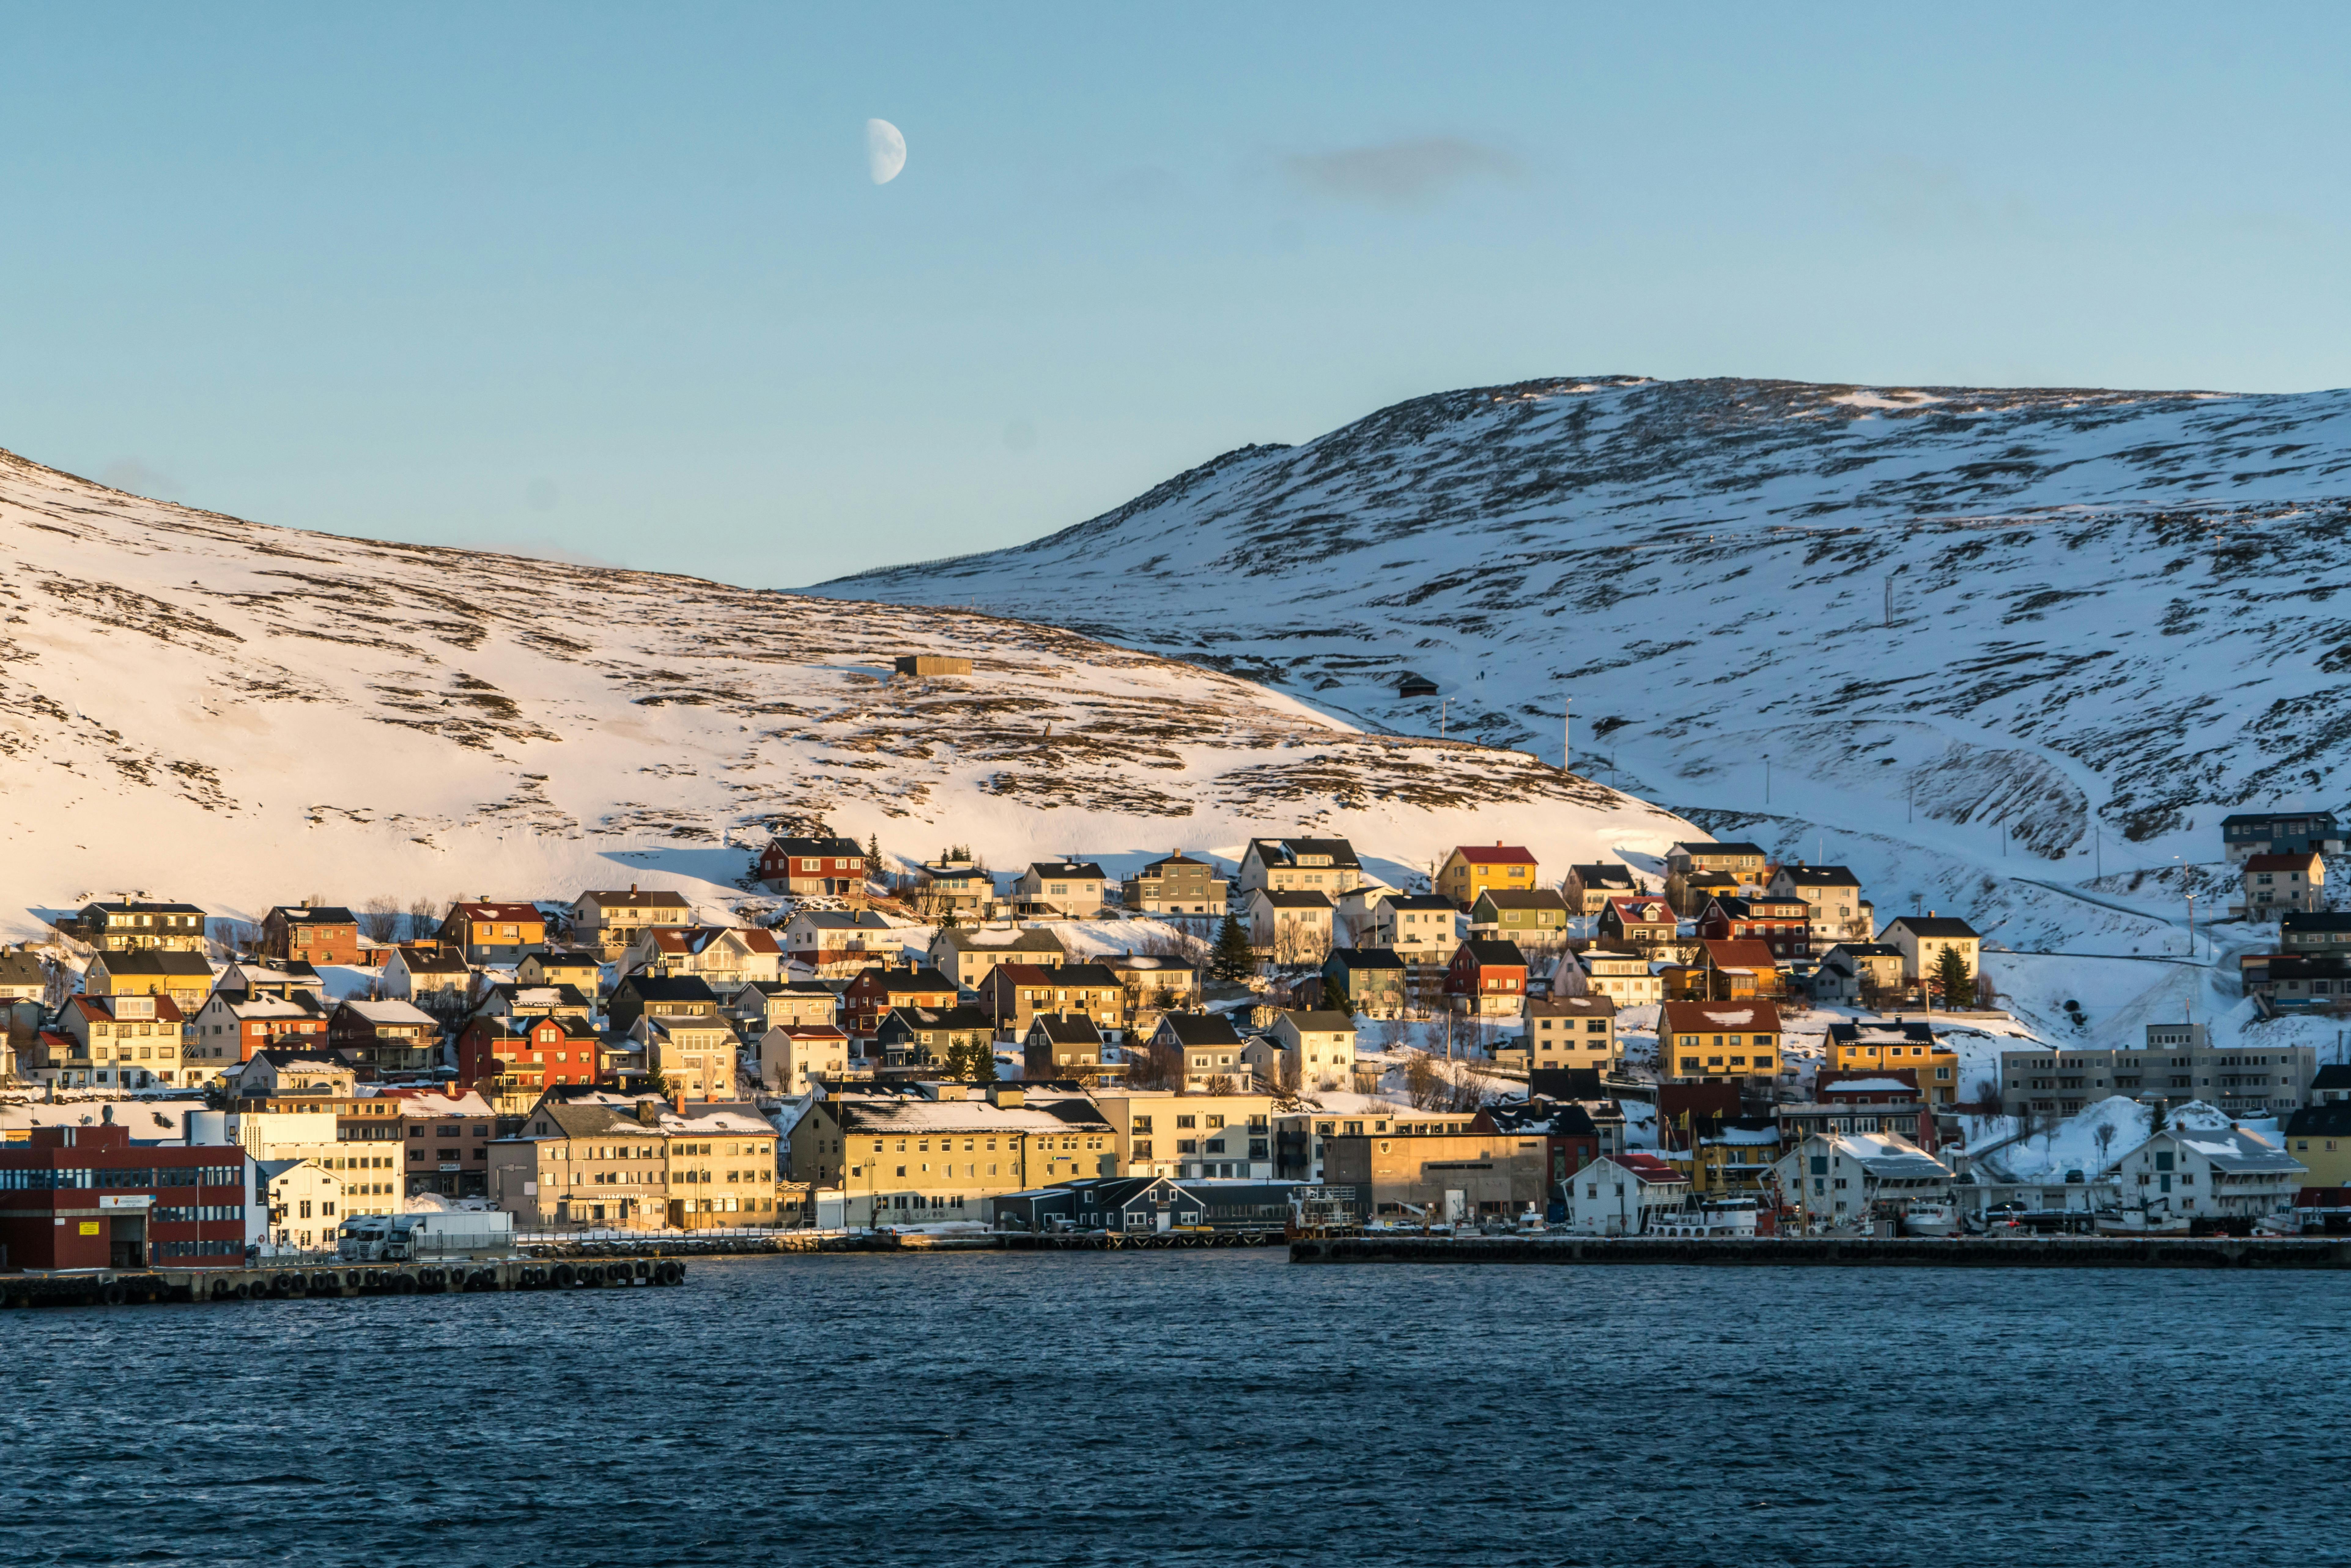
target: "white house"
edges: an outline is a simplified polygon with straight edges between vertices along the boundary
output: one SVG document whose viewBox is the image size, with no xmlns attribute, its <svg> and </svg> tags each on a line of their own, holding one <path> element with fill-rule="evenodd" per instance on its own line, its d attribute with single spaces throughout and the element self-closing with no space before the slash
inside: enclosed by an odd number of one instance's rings
<svg viewBox="0 0 2351 1568">
<path fill-rule="evenodd" d="M 1408 965 L 1442 965 L 1448 961 L 1459 940 L 1458 913 L 1449 899 L 1437 894 L 1418 894 L 1387 892 L 1370 901 L 1370 936 L 1358 936 L 1353 946 L 1390 947 Z"/>
<path fill-rule="evenodd" d="M 993 968 L 1003 963 L 1025 963 L 1054 967 L 1067 962 L 1068 954 L 1061 941 L 1048 928 L 1004 925 L 944 929 L 935 934 L 928 951 L 929 962 L 963 991 L 977 993 Z"/>
<path fill-rule="evenodd" d="M 407 1001 L 428 1010 L 444 1014 L 464 1009 L 470 999 L 473 972 L 462 956 L 440 947 L 411 945 L 395 948 L 383 966 L 378 988 L 384 998 Z"/>
<path fill-rule="evenodd" d="M 1352 1016 L 1341 1010 L 1286 1010 L 1276 1017 L 1270 1036 L 1278 1044 L 1287 1067 L 1295 1071 L 1298 1082 L 1306 1089 L 1344 1088 L 1352 1084 L 1355 1057 L 1356 1036 Z"/>
<path fill-rule="evenodd" d="M 802 910 L 795 915 L 783 928 L 782 946 L 789 962 L 811 973 L 852 977 L 871 965 L 895 966 L 903 957 L 906 936 L 881 915 L 869 910 L 841 912 Z"/>
<path fill-rule="evenodd" d="M 829 1083 L 838 1083 L 846 1073 L 849 1040 L 844 1031 L 831 1023 L 776 1026 L 762 1037 L 757 1052 L 760 1084 L 770 1092 L 797 1096 L 808 1094 L 812 1089 L 811 1075 L 820 1076 Z"/>
<path fill-rule="evenodd" d="M 2221 1218 L 2252 1218 L 2289 1208 L 2307 1168 L 2281 1147 L 2221 1118 L 2221 1113 L 2207 1106 L 2187 1106 L 2173 1113 L 2179 1118 L 2109 1166 L 2126 1210 L 2143 1210 L 2150 1223 L 2162 1227 L 2167 1220 Z"/>
<path fill-rule="evenodd" d="M 1608 1236 L 1637 1235 L 1646 1230 L 1656 1211 L 1679 1209 L 1691 1192 L 1690 1179 L 1652 1153 L 1630 1152 L 1600 1157 L 1564 1180 L 1567 1228 L 1588 1234 Z"/>
<path fill-rule="evenodd" d="M 1061 861 L 1032 863 L 1015 879 L 1012 891 L 1016 908 L 1025 914 L 1093 918 L 1102 914 L 1105 874 L 1099 864 Z"/>
<path fill-rule="evenodd" d="M 1333 904 L 1325 894 L 1310 891 L 1271 891 L 1259 887 L 1249 893 L 1248 920 L 1252 946 L 1278 965 L 1319 964 L 1332 946 Z"/>
<path fill-rule="evenodd" d="M 1854 1224 L 1877 1214 L 1899 1216 L 1917 1204 L 1949 1202 L 1953 1172 L 1910 1140 L 1892 1132 L 1813 1134 L 1803 1139 L 1776 1163 L 1774 1170 L 1783 1201 L 1800 1209 L 1807 1225 Z"/>
</svg>

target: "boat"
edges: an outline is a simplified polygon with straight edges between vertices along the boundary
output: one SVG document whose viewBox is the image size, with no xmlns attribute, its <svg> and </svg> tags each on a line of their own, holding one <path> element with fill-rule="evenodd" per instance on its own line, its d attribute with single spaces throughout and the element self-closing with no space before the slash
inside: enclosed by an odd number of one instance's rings
<svg viewBox="0 0 2351 1568">
<path fill-rule="evenodd" d="M 1960 1226 L 1956 1206 L 1947 1203 L 1915 1203 L 1901 1217 L 1902 1234 L 1915 1237 L 1942 1238 L 1956 1235 Z"/>
</svg>

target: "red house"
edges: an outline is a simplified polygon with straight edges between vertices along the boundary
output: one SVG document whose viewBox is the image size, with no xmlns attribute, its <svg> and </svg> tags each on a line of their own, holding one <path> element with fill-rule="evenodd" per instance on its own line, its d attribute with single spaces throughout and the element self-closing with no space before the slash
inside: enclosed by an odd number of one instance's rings
<svg viewBox="0 0 2351 1568">
<path fill-rule="evenodd" d="M 1696 930 L 1700 940 L 1751 940 L 1766 943 L 1777 963 L 1810 956 L 1810 906 L 1800 899 L 1763 895 L 1745 897 L 1716 895 L 1698 916 Z"/>
<path fill-rule="evenodd" d="M 41 1270 L 228 1267 L 243 1262 L 249 1170 L 246 1152 L 236 1145 L 131 1145 L 129 1129 L 108 1121 L 92 1126 L 33 1128 L 26 1143 L 0 1145 L 0 1268 Z"/>
<path fill-rule="evenodd" d="M 1839 1131 L 1900 1131 L 1930 1152 L 1937 1146 L 1934 1114 L 1919 1090 L 1917 1069 L 1823 1070 L 1817 1074 L 1813 1097 L 1817 1103 L 1844 1112 L 1865 1108 L 1865 1121 L 1843 1121 Z"/>
<path fill-rule="evenodd" d="M 853 909 L 866 906 L 867 855 L 853 839 L 842 837 L 776 837 L 762 850 L 758 862 L 758 876 L 768 891 L 803 897 L 830 897 L 839 899 Z"/>
<path fill-rule="evenodd" d="M 1453 1010 L 1477 1016 L 1516 1015 L 1523 1010 L 1528 976 L 1527 959 L 1513 942 L 1471 937 L 1459 943 L 1447 971 L 1444 989 Z"/>
<path fill-rule="evenodd" d="M 844 1029 L 853 1036 L 871 1039 L 892 1010 L 900 1007 L 936 1009 L 954 1007 L 957 998 L 957 986 L 935 967 L 919 967 L 910 958 L 898 967 L 873 966 L 862 971 L 843 991 Z"/>
<path fill-rule="evenodd" d="M 360 962 L 358 919 L 348 907 L 304 905 L 272 907 L 263 918 L 257 949 L 260 955 L 284 962 L 299 960 L 314 965 L 354 965 Z"/>
<path fill-rule="evenodd" d="M 1598 936 L 1604 941 L 1619 941 L 1636 946 L 1674 943 L 1678 932 L 1678 917 L 1666 899 L 1654 897 L 1614 897 L 1608 900 L 1600 915 Z"/>
<path fill-rule="evenodd" d="M 501 1082 L 512 1083 L 511 1091 L 536 1098 L 537 1093 L 557 1084 L 592 1085 L 599 1078 L 601 1036 L 584 1021 L 566 1015 L 517 1019 L 477 1015 L 468 1020 L 458 1040 L 458 1082 L 492 1094 Z"/>
</svg>

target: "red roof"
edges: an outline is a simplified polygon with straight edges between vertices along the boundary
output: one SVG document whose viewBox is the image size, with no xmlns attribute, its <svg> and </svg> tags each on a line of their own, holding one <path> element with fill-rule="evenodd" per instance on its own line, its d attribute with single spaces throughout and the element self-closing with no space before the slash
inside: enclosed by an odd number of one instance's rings
<svg viewBox="0 0 2351 1568">
<path fill-rule="evenodd" d="M 1458 845 L 1453 852 L 1470 863 L 1533 864 L 1536 859 L 1524 847 L 1505 845 L 1498 843 L 1491 847 Z"/>
<path fill-rule="evenodd" d="M 1677 1034 L 1728 1031 L 1781 1032 L 1782 1023 L 1775 1006 L 1769 1001 L 1668 1001 L 1662 1003 L 1664 1031 Z"/>
<path fill-rule="evenodd" d="M 497 922 L 535 922 L 543 918 L 536 905 L 528 903 L 493 903 L 466 901 L 457 903 L 455 912 L 463 918 L 475 921 Z"/>
<path fill-rule="evenodd" d="M 1612 1156 L 1614 1163 L 1650 1182 L 1686 1182 L 1688 1178 L 1672 1165 L 1654 1155 L 1643 1152 L 1630 1152 Z"/>
<path fill-rule="evenodd" d="M 2317 853 L 2305 852 L 2299 853 L 2262 853 L 2250 856 L 2244 863 L 2246 872 L 2285 872 L 2307 870 L 2321 859 Z"/>
<path fill-rule="evenodd" d="M 1670 904 L 1661 898 L 1648 897 L 1617 897 L 1608 900 L 1609 906 L 1614 909 L 1621 923 L 1630 925 L 1648 925 L 1675 924 L 1677 919 Z"/>
</svg>

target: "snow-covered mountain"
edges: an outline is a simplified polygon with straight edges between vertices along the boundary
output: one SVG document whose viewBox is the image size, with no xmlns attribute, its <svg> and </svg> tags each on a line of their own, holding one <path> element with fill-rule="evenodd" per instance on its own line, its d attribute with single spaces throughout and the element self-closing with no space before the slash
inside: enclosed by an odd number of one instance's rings
<svg viewBox="0 0 2351 1568">
<path fill-rule="evenodd" d="M 1688 824 L 1510 751 L 1365 734 L 1304 704 L 1215 670 L 988 615 L 841 602 L 660 575 L 296 532 L 139 498 L 0 453 L 0 852 L 6 868 L 0 935 L 37 931 L 35 913 L 125 892 L 195 900 L 227 916 L 297 897 L 552 896 L 636 880 L 724 899 L 769 824 L 813 816 L 909 861 L 967 842 L 1001 867 L 1075 852 L 1119 868 L 1181 847 L 1235 850 L 1249 835 L 1317 829 L 1362 838 L 1367 851 L 1416 865 L 1455 841 L 1522 839 L 1552 861 L 1659 850 Z M 919 652 L 969 655 L 970 677 L 894 676 L 893 656 Z"/>
<path fill-rule="evenodd" d="M 1761 813 L 1768 752 L 1777 804 L 1826 800 L 1856 828 L 1914 818 L 2009 837 L 2011 852 L 2065 862 L 2068 878 L 2211 849 L 2222 809 L 2243 803 L 2333 803 L 2351 750 L 2351 618 L 2330 602 L 2351 580 L 2351 396 L 1887 388 L 1604 377 L 1458 392 L 1402 403 L 1302 445 L 1246 447 L 1177 476 L 1117 510 L 1019 549 L 862 574 L 819 589 L 903 602 L 966 604 L 1069 625 L 1268 680 L 1375 728 L 1461 734 L 1559 758 L 1564 701 L 1579 715 L 1575 764 L 1662 800 Z M 1407 668 L 1439 683 L 1438 698 L 1399 698 L 1395 681 Z"/>
</svg>

